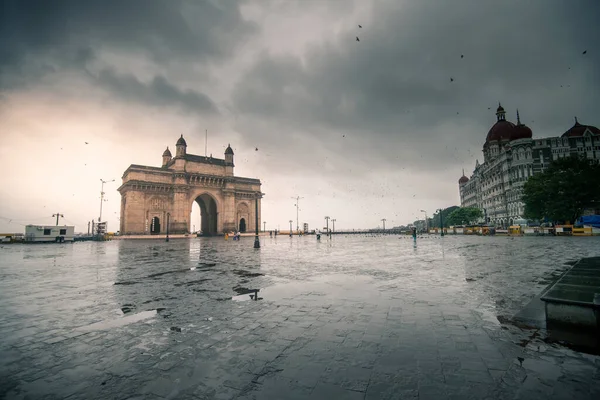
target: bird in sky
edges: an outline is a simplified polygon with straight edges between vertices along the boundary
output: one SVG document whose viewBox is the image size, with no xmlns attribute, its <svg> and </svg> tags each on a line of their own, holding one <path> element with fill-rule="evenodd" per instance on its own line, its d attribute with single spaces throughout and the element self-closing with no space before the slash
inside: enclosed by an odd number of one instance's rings
<svg viewBox="0 0 600 400">
<path fill-rule="evenodd" d="M 464 55 L 461 54 L 461 59 L 464 58 Z"/>
<path fill-rule="evenodd" d="M 87 142 L 84 142 L 86 145 L 90 143 Z"/>
<path fill-rule="evenodd" d="M 356 37 L 356 41 L 359 42 L 360 41 L 358 37 Z"/>
<path fill-rule="evenodd" d="M 255 151 L 258 151 L 258 148 L 256 146 Z"/>
<path fill-rule="evenodd" d="M 361 28 L 363 27 L 359 24 L 358 27 Z"/>
<path fill-rule="evenodd" d="M 583 54 L 584 56 L 587 52 L 587 51 L 588 50 L 583 51 L 582 55 Z"/>
<path fill-rule="evenodd" d="M 453 82 L 455 80 L 452 78 L 450 78 L 450 81 Z"/>
</svg>

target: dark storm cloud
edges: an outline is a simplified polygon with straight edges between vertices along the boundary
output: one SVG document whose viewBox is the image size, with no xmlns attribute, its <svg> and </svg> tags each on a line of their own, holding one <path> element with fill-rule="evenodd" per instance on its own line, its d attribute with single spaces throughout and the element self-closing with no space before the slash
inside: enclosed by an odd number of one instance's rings
<svg viewBox="0 0 600 400">
<path fill-rule="evenodd" d="M 590 51 L 583 57 L 582 50 L 595 48 L 600 39 L 593 15 L 598 15 L 600 6 L 592 1 L 573 3 L 558 1 L 517 2 L 431 1 L 375 2 L 373 18 L 360 29 L 353 25 L 328 44 L 316 46 L 303 59 L 286 56 L 263 55 L 256 64 L 239 82 L 234 92 L 233 102 L 238 112 L 248 117 L 277 119 L 281 125 L 303 130 L 317 142 L 335 150 L 339 149 L 340 134 L 354 132 L 368 135 L 369 145 L 382 151 L 369 154 L 380 162 L 388 162 L 398 157 L 423 167 L 456 164 L 467 158 L 466 146 L 482 147 L 487 131 L 495 121 L 494 113 L 499 100 L 503 102 L 514 122 L 517 107 L 538 136 L 560 135 L 572 120 L 570 111 L 594 117 L 600 94 L 586 88 L 600 87 L 600 52 Z M 447 131 L 452 126 L 465 126 L 461 131 Z M 447 148 L 449 143 L 459 147 L 459 152 Z M 587 121 L 599 126 L 600 121 Z"/>
<path fill-rule="evenodd" d="M 257 31 L 254 25 L 243 20 L 238 8 L 240 1 L 196 1 L 174 0 L 167 1 L 151 0 L 84 0 L 47 1 L 43 0 L 5 0 L 0 15 L 0 60 L 1 87 L 13 88 L 32 83 L 37 79 L 57 69 L 71 68 L 77 71 L 102 50 L 115 50 L 144 56 L 159 64 L 194 60 L 198 62 L 221 61 L 232 54 L 234 50 L 247 37 Z"/>
<path fill-rule="evenodd" d="M 101 71 L 96 80 L 100 86 L 108 90 L 119 98 L 153 106 L 177 106 L 186 111 L 201 113 L 212 113 L 217 112 L 217 108 L 210 98 L 206 95 L 197 91 L 187 90 L 182 90 L 169 83 L 164 77 L 160 76 L 155 77 L 151 82 L 147 83 L 142 82 L 132 75 L 117 74 L 114 70 L 106 69 Z"/>
</svg>

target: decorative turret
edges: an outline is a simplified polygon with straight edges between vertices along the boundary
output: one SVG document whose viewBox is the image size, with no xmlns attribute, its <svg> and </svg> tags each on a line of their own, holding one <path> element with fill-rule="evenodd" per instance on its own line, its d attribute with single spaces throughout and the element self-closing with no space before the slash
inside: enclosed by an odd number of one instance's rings
<svg viewBox="0 0 600 400">
<path fill-rule="evenodd" d="M 162 166 L 165 167 L 172 158 L 172 155 L 168 147 L 168 145 L 166 149 L 163 153 L 162 158 L 163 159 Z"/>
<path fill-rule="evenodd" d="M 234 163 L 233 159 L 234 153 L 229 143 L 228 146 L 225 151 L 225 155 L 226 173 L 228 175 L 233 175 L 233 171 Z"/>
<path fill-rule="evenodd" d="M 469 178 L 465 176 L 464 169 L 463 169 L 462 173 L 462 177 L 460 178 L 458 182 L 461 186 L 469 181 Z"/>
<path fill-rule="evenodd" d="M 186 155 L 186 151 L 187 145 L 185 140 L 182 134 L 181 136 L 176 143 L 176 157 L 183 157 Z"/>
</svg>

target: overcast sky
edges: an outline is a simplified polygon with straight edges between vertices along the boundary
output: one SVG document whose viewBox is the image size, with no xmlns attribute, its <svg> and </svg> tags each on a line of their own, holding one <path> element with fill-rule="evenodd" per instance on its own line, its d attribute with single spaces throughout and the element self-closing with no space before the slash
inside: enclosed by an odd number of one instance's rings
<svg viewBox="0 0 600 400">
<path fill-rule="evenodd" d="M 124 170 L 133 163 L 160 167 L 162 152 L 183 134 L 188 144 L 188 153 L 204 155 L 205 128 L 208 132 L 208 152 L 221 159 L 228 142 L 235 149 L 235 175 L 260 178 L 263 183 L 262 215 L 268 229 L 286 229 L 297 214 L 292 196 L 300 195 L 300 223 L 308 222 L 311 228 L 324 226 L 324 215 L 337 219 L 336 229 L 377 227 L 385 217 L 387 227 L 408 223 L 438 208 L 459 204 L 458 181 L 463 167 L 469 176 L 480 153 L 499 101 L 507 111 L 507 120 L 516 121 L 516 109 L 536 137 L 558 136 L 572 126 L 574 115 L 583 123 L 600 126 L 599 1 L 395 0 L 305 0 L 191 1 L 171 0 L 35 1 L 3 0 L 0 18 L 0 232 L 23 232 L 25 223 L 52 223 L 52 213 L 60 212 L 79 231 L 87 231 L 87 221 L 99 216 L 100 179 L 117 179 L 105 186 L 106 196 L 103 213 L 111 231 L 118 230 L 120 196 L 117 190 Z"/>
</svg>

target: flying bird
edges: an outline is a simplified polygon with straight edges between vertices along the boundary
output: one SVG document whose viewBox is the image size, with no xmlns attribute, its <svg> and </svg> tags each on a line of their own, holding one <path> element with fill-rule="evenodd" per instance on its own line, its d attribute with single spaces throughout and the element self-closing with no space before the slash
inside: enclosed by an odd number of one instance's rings
<svg viewBox="0 0 600 400">
<path fill-rule="evenodd" d="M 461 54 L 461 59 L 464 58 L 464 55 Z"/>
<path fill-rule="evenodd" d="M 255 151 L 258 151 L 258 148 L 256 146 Z"/>
<path fill-rule="evenodd" d="M 359 24 L 358 27 L 361 28 L 363 27 Z"/>
<path fill-rule="evenodd" d="M 360 41 L 358 37 L 356 37 L 356 41 L 359 42 Z"/>
<path fill-rule="evenodd" d="M 583 51 L 582 55 L 583 54 L 584 56 L 587 52 L 587 51 L 588 50 Z"/>
<path fill-rule="evenodd" d="M 450 81 L 453 82 L 455 80 L 452 78 L 450 78 Z"/>
<path fill-rule="evenodd" d="M 85 142 L 86 146 L 88 143 L 89 142 Z"/>
</svg>

